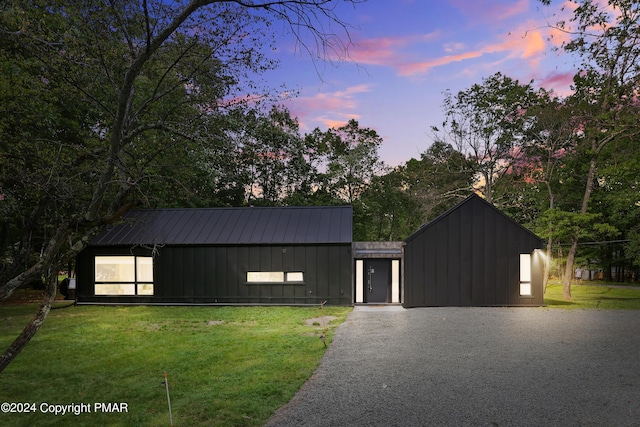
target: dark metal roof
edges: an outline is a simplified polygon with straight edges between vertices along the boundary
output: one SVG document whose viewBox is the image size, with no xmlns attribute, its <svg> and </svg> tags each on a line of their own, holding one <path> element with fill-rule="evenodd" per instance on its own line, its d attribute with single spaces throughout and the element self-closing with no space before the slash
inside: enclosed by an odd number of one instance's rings
<svg viewBox="0 0 640 427">
<path fill-rule="evenodd" d="M 121 222 L 105 229 L 91 242 L 91 246 L 118 245 L 139 245 L 160 244 L 183 245 L 244 244 L 297 244 L 320 243 L 352 243 L 352 206 L 339 206 L 313 207 L 257 207 L 235 208 L 179 209 L 134 210 L 127 213 Z"/>
<path fill-rule="evenodd" d="M 516 227 L 529 234 L 536 239 L 542 242 L 542 240 L 534 233 L 511 218 L 495 206 L 473 192 L 472 194 L 462 201 L 437 217 L 431 221 L 423 225 L 416 231 L 409 236 L 404 241 L 407 243 L 448 216 L 454 211 L 463 208 L 464 205 L 479 201 L 483 205 L 505 218 Z"/>
</svg>

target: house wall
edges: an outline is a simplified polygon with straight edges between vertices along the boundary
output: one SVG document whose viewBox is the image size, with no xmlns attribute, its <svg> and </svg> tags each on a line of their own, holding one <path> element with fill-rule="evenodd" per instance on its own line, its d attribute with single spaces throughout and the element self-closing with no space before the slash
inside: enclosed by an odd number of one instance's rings
<svg viewBox="0 0 640 427">
<path fill-rule="evenodd" d="M 324 301 L 336 305 L 348 305 L 352 303 L 352 261 L 350 244 L 330 245 L 282 245 L 206 246 L 167 246 L 160 248 L 154 259 L 154 296 L 94 296 L 95 259 L 95 255 L 131 255 L 132 251 L 130 247 L 89 247 L 79 254 L 77 261 L 77 297 L 79 303 L 202 304 L 318 304 Z M 304 284 L 250 284 L 246 282 L 246 271 L 300 271 L 304 273 Z M 150 255 L 150 250 L 138 248 L 133 252 L 138 255 Z"/>
<path fill-rule="evenodd" d="M 479 198 L 474 197 L 428 225 L 407 239 L 405 248 L 404 307 L 433 306 L 538 306 L 543 304 L 542 285 L 542 260 L 538 252 L 532 258 L 532 296 L 525 297 L 520 295 L 520 254 L 533 254 L 535 248 L 541 248 L 542 242 L 534 235 Z"/>
</svg>

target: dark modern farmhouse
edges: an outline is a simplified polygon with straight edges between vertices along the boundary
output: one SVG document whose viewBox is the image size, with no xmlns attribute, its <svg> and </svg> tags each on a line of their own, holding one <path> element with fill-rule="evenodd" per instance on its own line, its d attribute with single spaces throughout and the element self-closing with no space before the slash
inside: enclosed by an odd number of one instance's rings
<svg viewBox="0 0 640 427">
<path fill-rule="evenodd" d="M 352 209 L 349 205 L 328 207 L 274 207 L 140 210 L 129 212 L 122 222 L 105 230 L 77 258 L 77 298 L 79 303 L 191 304 L 319 304 L 325 301 L 329 304 L 348 305 L 352 303 Z"/>
<path fill-rule="evenodd" d="M 348 206 L 314 207 L 269 207 L 137 210 L 129 212 L 121 222 L 105 229 L 77 258 L 77 301 L 81 304 L 175 304 L 302 305 L 326 303 L 336 305 L 369 304 L 401 304 L 407 307 L 440 306 L 538 306 L 543 304 L 542 285 L 543 260 L 540 239 L 478 196 L 472 195 L 450 210 L 421 228 L 402 242 L 352 242 L 352 208 Z"/>
</svg>

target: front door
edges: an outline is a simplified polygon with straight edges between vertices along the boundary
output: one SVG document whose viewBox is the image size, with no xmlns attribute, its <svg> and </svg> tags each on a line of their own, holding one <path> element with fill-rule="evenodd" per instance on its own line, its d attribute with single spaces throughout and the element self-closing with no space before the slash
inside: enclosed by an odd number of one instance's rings
<svg viewBox="0 0 640 427">
<path fill-rule="evenodd" d="M 391 279 L 390 270 L 390 260 L 386 259 L 371 259 L 365 260 L 364 271 L 365 276 L 364 280 L 365 290 L 365 302 L 370 303 L 385 303 L 389 302 L 390 286 Z"/>
</svg>

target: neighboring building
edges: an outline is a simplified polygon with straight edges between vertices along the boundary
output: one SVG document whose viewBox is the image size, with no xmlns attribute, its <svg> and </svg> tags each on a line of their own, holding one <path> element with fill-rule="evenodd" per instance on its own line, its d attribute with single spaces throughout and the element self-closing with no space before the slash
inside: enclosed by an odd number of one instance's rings
<svg viewBox="0 0 640 427">
<path fill-rule="evenodd" d="M 325 301 L 329 304 L 352 305 L 352 208 L 348 206 L 327 207 L 273 207 L 139 210 L 129 212 L 122 222 L 104 230 L 77 258 L 78 303 L 161 304 L 319 304 Z"/>
<path fill-rule="evenodd" d="M 402 304 L 406 307 L 437 306 L 538 306 L 543 304 L 542 285 L 543 263 L 540 239 L 476 195 L 472 196 L 421 228 L 402 242 L 352 242 L 352 208 L 348 206 L 314 207 L 269 207 L 137 210 L 129 212 L 122 222 L 106 228 L 77 258 L 77 302 L 83 304 L 220 304 L 301 305 L 326 303 L 336 305 L 369 304 Z"/>
<path fill-rule="evenodd" d="M 435 306 L 539 306 L 543 304 L 543 266 L 542 241 L 537 236 L 508 217 L 491 204 L 474 194 L 421 228 L 405 240 L 404 307 Z"/>
</svg>

